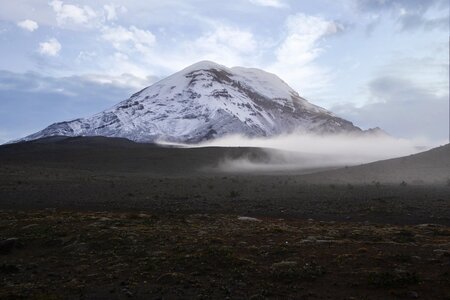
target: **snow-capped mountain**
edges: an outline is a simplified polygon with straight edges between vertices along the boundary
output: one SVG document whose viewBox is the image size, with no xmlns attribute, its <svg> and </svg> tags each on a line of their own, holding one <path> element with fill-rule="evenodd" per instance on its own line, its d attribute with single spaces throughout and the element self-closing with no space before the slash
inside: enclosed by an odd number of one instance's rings
<svg viewBox="0 0 450 300">
<path fill-rule="evenodd" d="M 82 118 L 53 124 L 39 132 L 25 137 L 21 141 L 31 140 L 51 136 L 95 136 L 122 137 L 139 142 L 152 142 L 158 140 L 193 143 L 230 134 L 242 134 L 248 136 L 272 136 L 299 130 L 318 133 L 362 132 L 362 130 L 346 120 L 335 116 L 330 112 L 305 100 L 277 76 L 259 69 L 238 67 L 229 68 L 209 61 L 202 61 L 186 68 L 134 94 L 130 98 L 119 103 L 111 108 L 87 118 Z"/>
</svg>

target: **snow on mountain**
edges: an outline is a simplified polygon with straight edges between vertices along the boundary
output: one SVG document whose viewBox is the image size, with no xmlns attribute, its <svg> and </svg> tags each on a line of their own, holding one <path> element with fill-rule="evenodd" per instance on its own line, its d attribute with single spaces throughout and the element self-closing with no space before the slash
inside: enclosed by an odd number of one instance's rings
<svg viewBox="0 0 450 300">
<path fill-rule="evenodd" d="M 259 69 L 238 67 L 229 68 L 209 61 L 202 61 L 186 68 L 134 94 L 130 98 L 119 103 L 111 108 L 87 118 L 82 118 L 53 124 L 38 132 L 21 139 L 23 141 L 58 135 L 67 136 L 97 136 L 122 137 L 139 142 L 165 141 L 194 143 L 230 134 L 242 134 L 248 136 L 273 136 L 298 130 L 307 132 L 322 133 L 362 132 L 362 130 L 346 120 L 335 116 L 330 112 L 307 101 L 277 76 Z"/>
</svg>

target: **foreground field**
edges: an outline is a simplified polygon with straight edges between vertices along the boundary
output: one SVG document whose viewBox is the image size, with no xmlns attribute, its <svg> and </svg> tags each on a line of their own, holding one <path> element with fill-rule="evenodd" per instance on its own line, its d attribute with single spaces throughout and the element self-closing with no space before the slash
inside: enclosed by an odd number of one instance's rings
<svg viewBox="0 0 450 300">
<path fill-rule="evenodd" d="M 53 210 L 27 211 L 4 211 L 0 211 L 0 235 L 10 242 L 3 241 L 0 247 L 1 298 L 10 299 L 65 299 L 69 298 L 100 299 L 133 298 L 155 299 L 190 298 L 241 298 L 262 299 L 267 297 L 303 299 L 450 299 L 450 227 L 428 224 L 400 226 L 365 223 L 327 222 L 265 218 L 257 219 L 235 215 L 213 214 L 175 214 L 88 212 L 80 212 Z"/>
<path fill-rule="evenodd" d="M 265 172 L 225 172 L 219 167 L 224 160 L 249 161 L 259 164 L 274 164 L 273 150 L 252 148 L 169 148 L 134 143 L 120 139 L 90 138 L 54 138 L 35 142 L 0 146 L 0 299 L 228 299 L 450 299 L 450 145 L 409 157 L 339 169 L 330 165 L 325 173 L 305 174 L 317 170 L 295 169 Z"/>
<path fill-rule="evenodd" d="M 159 213 L 177 213 L 188 214 L 197 213 L 236 214 L 285 218 L 314 219 L 328 221 L 349 221 L 406 224 L 434 223 L 450 225 L 450 184 L 445 179 L 450 176 L 450 149 L 448 145 L 419 155 L 378 163 L 307 175 L 304 169 L 273 172 L 224 172 L 216 167 L 226 159 L 245 159 L 260 163 L 271 162 L 270 150 L 251 148 L 199 148 L 191 149 L 158 147 L 154 145 L 138 144 L 122 139 L 90 138 L 56 138 L 29 143 L 0 146 L 0 209 L 33 209 L 56 208 L 66 210 L 97 211 L 135 211 L 146 210 Z M 396 167 L 397 172 L 404 170 L 386 182 L 370 179 L 376 175 L 387 178 L 393 171 L 386 170 L 387 163 Z M 415 182 L 410 178 L 411 174 L 422 175 L 441 179 L 431 183 Z"/>
<path fill-rule="evenodd" d="M 8 167 L 0 170 L 0 209 L 34 209 L 55 208 L 67 210 L 96 211 L 136 211 L 145 210 L 161 213 L 175 213 L 190 214 L 194 213 L 239 214 L 253 216 L 265 216 L 279 218 L 290 218 L 313 219 L 329 221 L 351 221 L 402 224 L 436 223 L 450 226 L 450 185 L 391 185 L 377 184 L 357 185 L 313 184 L 303 182 L 301 176 L 291 175 L 281 175 L 263 176 L 247 174 L 237 175 L 227 174 L 217 175 L 165 176 L 149 176 L 145 174 L 112 174 L 62 169 L 23 167 Z"/>
</svg>

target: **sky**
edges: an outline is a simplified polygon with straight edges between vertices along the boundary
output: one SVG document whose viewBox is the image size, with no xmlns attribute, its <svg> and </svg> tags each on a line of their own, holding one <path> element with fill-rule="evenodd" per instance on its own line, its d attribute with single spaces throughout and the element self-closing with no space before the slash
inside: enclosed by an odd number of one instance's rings
<svg viewBox="0 0 450 300">
<path fill-rule="evenodd" d="M 449 141 L 449 0 L 235 0 L 221 1 L 199 0 L 143 0 L 0 0 L 0 143 L 19 138 L 42 129 L 52 123 L 91 115 L 110 107 L 139 90 L 198 61 L 211 60 L 228 67 L 239 66 L 260 68 L 276 74 L 312 103 L 323 107 L 365 129 L 379 126 L 394 137 L 409 139 L 421 139 L 443 144 Z"/>
</svg>

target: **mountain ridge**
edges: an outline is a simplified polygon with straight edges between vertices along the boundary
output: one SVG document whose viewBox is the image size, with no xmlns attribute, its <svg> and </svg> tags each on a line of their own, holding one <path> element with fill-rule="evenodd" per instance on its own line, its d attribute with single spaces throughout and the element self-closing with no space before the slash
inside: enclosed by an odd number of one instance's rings
<svg viewBox="0 0 450 300">
<path fill-rule="evenodd" d="M 195 143 L 231 134 L 240 134 L 251 137 L 266 137 L 298 131 L 318 133 L 365 133 L 351 122 L 336 116 L 327 110 L 308 102 L 276 75 L 254 68 L 235 67 L 229 68 L 210 61 L 201 61 L 167 77 L 136 93 L 112 107 L 90 117 L 55 123 L 38 132 L 17 140 L 26 141 L 51 136 L 95 136 L 122 137 L 139 142 L 155 142 L 160 141 L 190 143 Z"/>
</svg>

